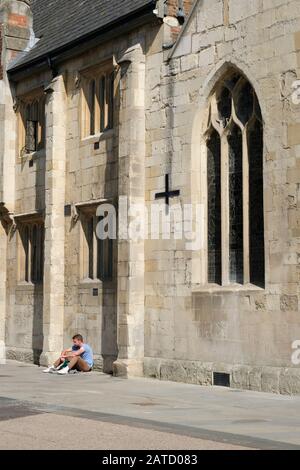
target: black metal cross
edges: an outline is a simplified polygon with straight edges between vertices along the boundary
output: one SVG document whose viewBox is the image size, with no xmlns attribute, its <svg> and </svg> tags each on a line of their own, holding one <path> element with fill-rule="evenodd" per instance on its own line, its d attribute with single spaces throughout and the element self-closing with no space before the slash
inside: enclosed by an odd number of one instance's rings
<svg viewBox="0 0 300 470">
<path fill-rule="evenodd" d="M 170 198 L 172 198 L 180 195 L 180 190 L 178 190 L 170 191 L 169 186 L 169 176 L 168 173 L 165 177 L 165 188 L 166 186 L 165 192 L 155 194 L 155 200 L 164 198 L 166 202 L 166 206 L 167 204 L 169 207 Z"/>
</svg>

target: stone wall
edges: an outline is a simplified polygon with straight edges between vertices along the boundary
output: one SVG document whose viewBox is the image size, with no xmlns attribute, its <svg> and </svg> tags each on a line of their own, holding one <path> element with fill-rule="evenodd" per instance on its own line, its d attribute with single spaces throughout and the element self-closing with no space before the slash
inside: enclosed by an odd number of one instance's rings
<svg viewBox="0 0 300 470">
<path fill-rule="evenodd" d="M 7 357 L 22 360 L 48 363 L 64 347 L 68 347 L 74 334 L 81 333 L 94 350 L 97 368 L 112 372 L 112 365 L 118 356 L 117 339 L 117 273 L 118 249 L 114 249 L 115 266 L 114 279 L 110 282 L 91 281 L 81 278 L 81 224 L 73 218 L 75 204 L 99 200 L 117 202 L 119 178 L 119 66 L 116 61 L 131 47 L 139 47 L 140 40 L 146 49 L 161 47 L 161 38 L 157 34 L 157 29 L 152 27 L 147 31 L 139 30 L 130 35 L 94 48 L 87 53 L 66 62 L 58 70 L 60 92 L 57 88 L 57 81 L 52 79 L 51 71 L 35 74 L 19 82 L 14 91 L 17 97 L 25 95 L 43 87 L 47 95 L 46 114 L 46 149 L 27 155 L 18 155 L 16 139 L 14 143 L 15 160 L 14 173 L 15 185 L 14 198 L 15 214 L 29 214 L 38 210 L 45 211 L 46 219 L 44 288 L 20 282 L 18 278 L 18 234 L 13 232 L 8 240 L 7 267 L 8 274 L 6 316 L 6 335 Z M 115 124 L 114 129 L 92 137 L 82 138 L 81 127 L 81 73 L 90 68 L 109 60 L 114 60 L 116 74 Z M 71 214 L 64 213 L 64 206 L 72 206 Z M 65 104 L 62 106 L 62 97 L 65 93 Z M 98 295 L 93 294 L 98 288 Z"/>
<path fill-rule="evenodd" d="M 3 80 L 3 65 L 2 61 L 3 49 L 3 43 L 2 34 L 2 30 L 0 30 L 0 80 Z"/>
<path fill-rule="evenodd" d="M 203 269 L 203 254 L 186 251 L 181 241 L 148 241 L 146 252 L 146 347 L 145 374 L 167 379 L 201 383 L 212 383 L 212 372 L 229 372 L 232 386 L 262 390 L 283 391 L 288 389 L 299 392 L 299 369 L 292 364 L 292 341 L 300 339 L 299 294 L 299 136 L 300 107 L 292 103 L 292 85 L 299 75 L 300 2 L 284 0 L 272 1 L 204 0 L 199 2 L 181 38 L 171 53 L 169 61 L 164 61 L 161 54 L 152 57 L 147 79 L 151 90 L 147 104 L 147 201 L 152 202 L 156 191 L 164 189 L 164 174 L 171 173 L 172 189 L 181 189 L 180 203 L 199 202 L 205 189 L 201 177 L 201 135 L 208 98 L 219 78 L 232 66 L 245 75 L 254 87 L 261 105 L 265 129 L 264 174 L 266 273 L 266 288 L 262 289 L 251 286 L 213 289 L 205 284 Z"/>
<path fill-rule="evenodd" d="M 34 361 L 34 351 L 39 351 L 43 342 L 44 362 L 69 343 L 72 335 L 80 332 L 93 347 L 99 367 L 111 373 L 113 360 L 120 354 L 114 370 L 121 373 L 124 368 L 133 373 L 140 368 L 141 354 L 145 349 L 144 374 L 157 378 L 209 385 L 213 383 L 213 372 L 229 373 L 232 387 L 287 393 L 300 393 L 299 369 L 291 363 L 292 341 L 300 339 L 299 303 L 299 255 L 300 107 L 292 101 L 293 84 L 300 76 L 300 6 L 297 0 L 202 0 L 197 3 L 178 43 L 170 50 L 162 48 L 170 37 L 170 26 L 142 28 L 129 35 L 91 49 L 88 53 L 62 64 L 58 69 L 59 82 L 53 81 L 50 72 L 31 77 L 17 85 L 16 94 L 23 94 L 42 85 L 47 91 L 48 139 L 46 152 L 36 155 L 32 166 L 25 160 L 18 159 L 15 144 L 15 117 L 10 93 L 0 80 L 0 125 L 10 138 L 5 143 L 10 164 L 6 165 L 5 192 L 0 178 L 0 191 L 8 197 L 13 212 L 20 213 L 46 208 L 47 291 L 17 283 L 17 235 L 8 237 L 0 227 L 0 254 L 7 259 L 7 289 L 0 296 L 1 322 L 5 303 L 8 357 Z M 186 240 L 146 240 L 144 244 L 125 243 L 115 251 L 115 280 L 105 285 L 98 281 L 88 282 L 82 279 L 80 265 L 80 224 L 63 207 L 98 199 L 115 201 L 119 195 L 127 195 L 136 202 L 144 191 L 147 207 L 154 203 L 156 193 L 165 190 L 165 175 L 169 173 L 171 189 L 180 189 L 180 198 L 171 199 L 171 204 L 202 203 L 205 189 L 201 173 L 203 154 L 203 131 L 208 99 L 216 83 L 231 66 L 247 77 L 257 94 L 263 115 L 265 136 L 264 157 L 264 197 L 266 268 L 266 285 L 263 289 L 250 285 L 213 288 L 205 282 L 205 250 L 193 251 L 186 249 Z M 83 139 L 81 135 L 80 75 L 85 69 L 113 57 L 118 82 L 114 130 Z M 0 267 L 0 279 L 6 279 L 6 269 L 3 262 Z M 143 341 L 141 318 L 145 313 L 145 332 Z M 3 105 L 9 106 L 10 118 L 5 112 Z M 136 116 L 141 127 L 137 133 Z M 141 138 L 145 131 L 145 145 Z"/>
<path fill-rule="evenodd" d="M 26 48 L 31 34 L 32 18 L 30 8 L 22 1 L 13 0 L 9 2 L 0 1 L 0 109 L 0 201 L 3 205 L 2 215 L 15 213 L 17 168 L 18 160 L 16 150 L 17 132 L 17 125 L 14 107 L 13 85 L 9 84 L 6 72 L 7 66 L 18 53 Z M 16 265 L 16 238 L 12 230 L 12 220 L 0 218 L 0 277 L 1 281 L 0 310 L 1 335 L 3 340 L 3 332 L 5 332 L 5 342 L 8 349 L 8 357 L 13 347 L 15 351 L 20 351 L 23 358 L 29 352 L 30 358 L 34 360 L 33 348 L 42 349 L 42 339 L 33 326 L 39 308 L 35 306 L 41 301 L 38 292 L 35 301 L 32 293 L 28 295 L 28 290 L 24 295 L 15 289 L 17 276 Z M 35 193 L 34 182 L 31 191 Z M 37 324 L 41 321 L 40 312 Z M 24 186 L 28 183 L 24 179 Z"/>
<path fill-rule="evenodd" d="M 105 47 L 96 48 L 72 61 L 65 64 L 64 68 L 67 72 L 67 95 L 68 93 L 66 156 L 66 204 L 74 205 L 95 200 L 106 200 L 115 201 L 117 196 L 117 144 L 117 131 L 109 130 L 100 135 L 82 138 L 81 131 L 81 91 L 80 72 L 102 63 L 112 58 L 115 45 L 109 42 Z M 98 280 L 84 280 L 81 273 L 82 229 L 80 219 L 75 223 L 70 216 L 65 218 L 66 254 L 65 293 L 64 344 L 69 344 L 72 336 L 79 332 L 92 347 L 95 355 L 97 367 L 103 369 L 107 372 L 112 372 L 112 364 L 117 356 L 116 336 L 117 332 L 116 303 L 116 278 L 111 282 L 102 282 Z M 93 295 L 94 289 L 98 289 L 98 295 Z"/>
</svg>

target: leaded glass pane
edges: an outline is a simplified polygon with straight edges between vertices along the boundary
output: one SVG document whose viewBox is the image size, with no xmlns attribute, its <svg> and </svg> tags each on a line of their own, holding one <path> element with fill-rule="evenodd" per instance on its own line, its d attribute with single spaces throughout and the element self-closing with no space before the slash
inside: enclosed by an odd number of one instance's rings
<svg viewBox="0 0 300 470">
<path fill-rule="evenodd" d="M 103 240 L 98 238 L 97 262 L 97 277 L 102 281 L 112 280 L 113 275 L 113 241 L 110 237 Z M 99 218 L 100 221 L 104 218 Z"/>
<path fill-rule="evenodd" d="M 106 79 L 104 75 L 100 80 L 100 130 L 102 133 L 105 129 L 105 124 L 106 126 L 105 119 L 105 115 L 106 95 Z"/>
<path fill-rule="evenodd" d="M 241 75 L 238 73 L 233 73 L 228 76 L 228 77 L 224 79 L 224 83 L 228 89 L 232 91 L 235 87 L 241 78 Z"/>
<path fill-rule="evenodd" d="M 27 120 L 26 123 L 26 151 L 29 152 L 34 152 L 37 150 L 38 130 L 38 123 L 37 121 Z"/>
<path fill-rule="evenodd" d="M 30 254 L 29 247 L 29 242 L 30 236 L 29 227 L 25 226 L 22 230 L 21 232 L 25 258 L 25 264 L 24 269 L 25 267 L 24 280 L 29 283 L 30 273 L 30 269 L 29 252 Z"/>
<path fill-rule="evenodd" d="M 265 267 L 264 232 L 263 185 L 263 125 L 257 120 L 252 124 L 248 134 L 249 169 L 249 215 L 250 237 L 250 282 L 264 288 L 265 281 L 264 277 Z"/>
<path fill-rule="evenodd" d="M 87 222 L 87 232 L 88 252 L 88 263 L 89 277 L 90 279 L 94 279 L 94 224 L 93 217 L 90 217 Z"/>
<path fill-rule="evenodd" d="M 113 128 L 114 110 L 114 73 L 111 73 L 109 77 L 109 94 L 108 113 L 108 128 Z"/>
<path fill-rule="evenodd" d="M 31 279 L 32 283 L 36 283 L 37 281 L 37 270 L 38 250 L 38 233 L 37 226 L 35 225 L 30 229 L 32 230 L 31 245 L 31 257 L 32 255 L 31 264 Z"/>
<path fill-rule="evenodd" d="M 104 281 L 112 279 L 113 271 L 113 240 L 109 239 L 103 240 L 98 240 L 98 271 L 97 275 L 98 279 Z"/>
<path fill-rule="evenodd" d="M 41 282 L 43 280 L 44 274 L 44 231 L 44 225 L 40 225 L 39 229 L 40 231 L 40 237 L 39 256 L 39 273 L 38 278 Z"/>
<path fill-rule="evenodd" d="M 218 106 L 219 118 L 222 123 L 222 126 L 225 128 L 230 119 L 232 112 L 232 98 L 231 93 L 227 88 L 223 88 L 218 99 Z"/>
<path fill-rule="evenodd" d="M 228 138 L 229 148 L 229 251 L 230 281 L 232 282 L 243 283 L 244 279 L 243 246 L 243 168 L 242 133 L 238 126 L 235 125 Z"/>
<path fill-rule="evenodd" d="M 222 83 L 213 96 L 213 103 L 217 104 L 217 115 L 216 125 L 230 129 L 228 140 L 229 155 L 228 164 L 228 173 L 223 175 L 223 180 L 225 184 L 228 177 L 229 191 L 229 205 L 228 209 L 229 223 L 229 282 L 244 284 L 245 280 L 244 275 L 245 250 L 248 246 L 244 247 L 244 222 L 246 216 L 249 221 L 249 261 L 249 266 L 250 282 L 264 288 L 265 283 L 264 221 L 263 194 L 263 130 L 261 110 L 254 90 L 250 83 L 239 73 L 233 71 L 224 77 Z M 208 278 L 209 282 L 222 284 L 221 230 L 221 180 L 220 161 L 225 155 L 221 155 L 221 144 L 218 132 L 212 129 L 207 144 L 208 222 Z M 249 163 L 249 168 L 243 168 L 244 134 L 247 139 Z M 249 171 L 248 189 L 243 187 L 244 179 L 244 171 Z M 249 189 L 249 206 L 244 206 L 244 200 L 243 193 Z M 233 106 L 236 114 L 243 126 L 234 122 Z M 208 120 L 208 129 L 212 121 Z"/>
<path fill-rule="evenodd" d="M 222 280 L 221 271 L 221 170 L 220 166 L 221 158 L 221 144 L 219 135 L 214 129 L 207 143 L 207 169 L 208 191 L 208 283 L 214 283 L 221 284 Z"/>
<path fill-rule="evenodd" d="M 95 135 L 95 95 L 96 91 L 95 80 L 92 80 L 90 83 L 89 91 L 90 97 L 89 95 L 90 113 L 90 135 Z"/>
<path fill-rule="evenodd" d="M 241 122 L 245 125 L 250 119 L 253 114 L 254 108 L 254 91 L 251 85 L 247 82 L 242 88 L 239 93 L 236 105 L 236 111 L 237 115 Z"/>
</svg>

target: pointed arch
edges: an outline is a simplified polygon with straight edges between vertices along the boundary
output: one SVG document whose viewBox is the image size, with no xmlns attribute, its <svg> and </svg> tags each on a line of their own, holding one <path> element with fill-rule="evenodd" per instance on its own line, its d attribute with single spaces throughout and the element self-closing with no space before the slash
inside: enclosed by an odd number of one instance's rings
<svg viewBox="0 0 300 470">
<path fill-rule="evenodd" d="M 231 64 L 224 63 L 214 77 L 210 77 L 209 82 L 211 87 L 209 94 L 201 96 L 202 108 L 195 121 L 200 131 L 200 169 L 202 176 L 201 183 L 206 185 L 206 195 L 201 198 L 206 207 L 207 240 L 205 257 L 206 271 L 204 282 L 223 285 L 234 284 L 253 284 L 264 288 L 265 278 L 264 220 L 263 195 L 263 164 L 264 130 L 263 119 L 259 100 L 252 84 L 242 72 Z M 195 152 L 198 141 L 192 143 L 192 151 Z M 217 235 L 219 226 L 221 229 L 221 244 Z M 216 161 L 220 170 L 216 173 Z M 193 139 L 197 135 L 193 131 Z M 220 200 L 222 204 L 215 204 Z"/>
</svg>

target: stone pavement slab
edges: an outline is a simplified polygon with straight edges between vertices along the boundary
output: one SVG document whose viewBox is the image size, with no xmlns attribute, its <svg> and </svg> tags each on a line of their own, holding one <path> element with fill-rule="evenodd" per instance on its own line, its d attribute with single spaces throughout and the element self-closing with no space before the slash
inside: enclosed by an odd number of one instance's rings
<svg viewBox="0 0 300 470">
<path fill-rule="evenodd" d="M 126 380 L 105 375 L 97 372 L 65 376 L 42 374 L 43 369 L 30 365 L 9 361 L 6 365 L 0 366 L 0 411 L 5 414 L 5 408 L 13 407 L 27 410 L 22 418 L 22 409 L 14 419 L 37 419 L 36 414 L 44 413 L 81 419 L 102 423 L 127 426 L 140 429 L 173 434 L 244 447 L 270 449 L 300 448 L 300 397 L 284 396 L 214 387 L 206 387 L 138 378 Z"/>
<path fill-rule="evenodd" d="M 0 421 L 0 450 L 89 450 L 174 450 L 205 450 L 243 450 L 247 448 L 227 443 L 216 442 L 183 435 L 179 436 L 173 433 L 135 427 L 131 425 L 119 424 L 50 413 L 41 413 L 41 414 L 12 419 L 8 421 Z"/>
</svg>

